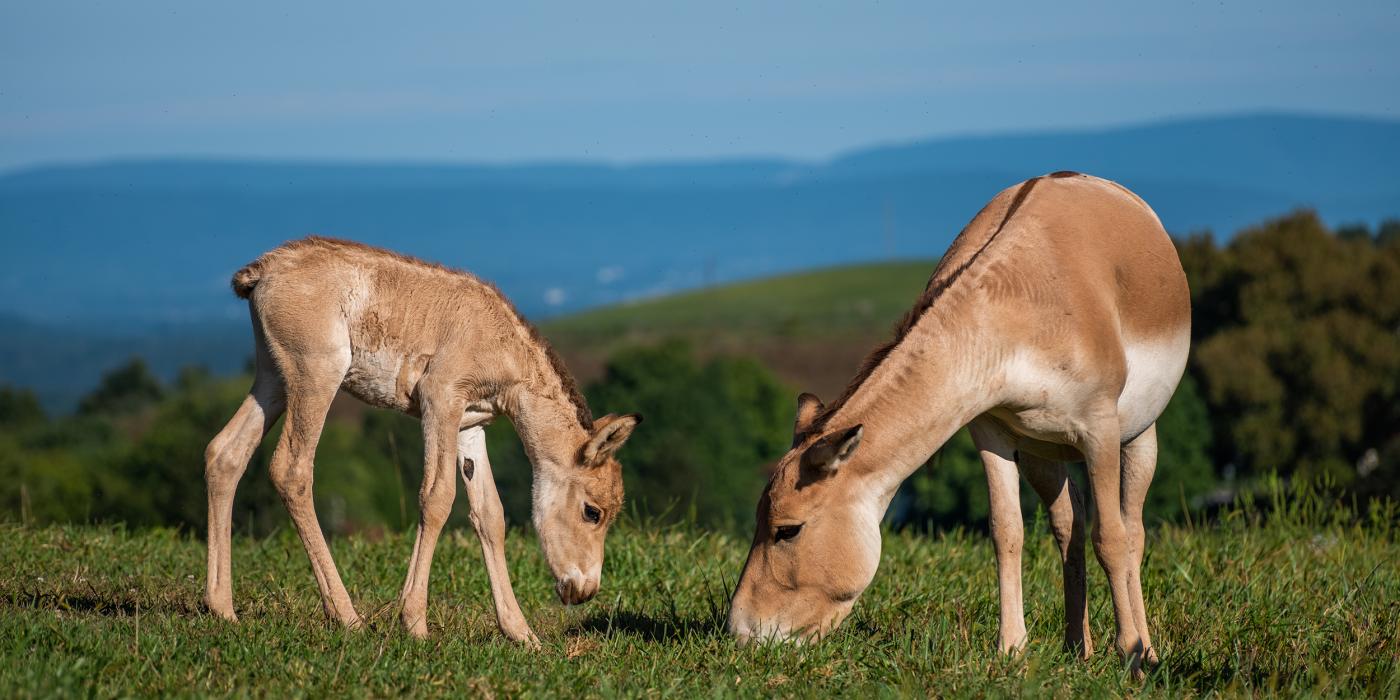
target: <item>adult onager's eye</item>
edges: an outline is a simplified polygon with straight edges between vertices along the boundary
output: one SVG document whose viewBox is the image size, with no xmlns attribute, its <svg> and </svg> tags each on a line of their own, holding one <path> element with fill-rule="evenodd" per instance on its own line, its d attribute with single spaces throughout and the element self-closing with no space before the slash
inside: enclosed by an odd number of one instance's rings
<svg viewBox="0 0 1400 700">
<path fill-rule="evenodd" d="M 779 526 L 775 532 L 774 538 L 776 542 L 781 542 L 790 540 L 796 537 L 800 532 L 802 528 L 802 524 L 793 525 Z"/>
<path fill-rule="evenodd" d="M 591 505 L 585 504 L 584 509 L 584 519 L 590 523 L 597 524 L 601 522 L 602 514 L 599 509 Z"/>
</svg>

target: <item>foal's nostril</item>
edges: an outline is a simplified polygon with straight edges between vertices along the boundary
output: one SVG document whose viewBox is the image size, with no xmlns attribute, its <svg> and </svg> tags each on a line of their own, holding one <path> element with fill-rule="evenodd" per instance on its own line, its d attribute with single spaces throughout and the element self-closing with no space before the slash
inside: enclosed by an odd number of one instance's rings
<svg viewBox="0 0 1400 700">
<path fill-rule="evenodd" d="M 579 577 L 570 576 L 557 580 L 556 592 L 561 602 L 566 605 L 575 605 L 584 603 L 592 599 L 596 594 L 599 586 L 597 582 L 591 582 Z"/>
</svg>

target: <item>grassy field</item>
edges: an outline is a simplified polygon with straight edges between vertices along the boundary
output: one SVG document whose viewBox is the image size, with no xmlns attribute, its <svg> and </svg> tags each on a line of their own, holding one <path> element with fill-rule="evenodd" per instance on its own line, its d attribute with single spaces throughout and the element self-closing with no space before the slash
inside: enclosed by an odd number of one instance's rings
<svg viewBox="0 0 1400 700">
<path fill-rule="evenodd" d="M 1385 696 L 1400 695 L 1400 553 L 1393 511 L 1364 526 L 1343 517 L 1293 513 L 1262 524 L 1247 512 L 1235 512 L 1211 527 L 1166 527 L 1150 534 L 1145 590 L 1163 662 L 1142 684 L 1128 679 L 1112 653 L 1078 663 L 1058 647 L 1062 622 L 1057 556 L 1041 522 L 1031 524 L 1025 556 L 1030 647 L 1020 659 L 994 654 L 997 612 L 993 556 L 983 536 L 960 534 L 931 538 L 888 533 L 880 573 L 847 624 L 836 635 L 811 647 L 738 647 L 721 633 L 727 596 L 745 552 L 744 538 L 625 522 L 611 537 L 603 591 L 592 603 L 567 610 L 554 603 L 540 553 L 529 533 L 512 532 L 510 551 L 516 589 L 544 648 L 534 652 L 504 642 L 496 633 L 476 540 L 458 526 L 443 543 L 434 569 L 429 641 L 415 641 L 400 632 L 393 604 L 411 544 L 408 535 L 336 540 L 332 548 L 369 628 L 349 633 L 323 623 L 309 567 L 296 538 L 287 531 L 265 540 L 234 539 L 235 600 L 243 621 L 235 627 L 200 613 L 204 547 L 188 533 L 85 527 L 30 528 L 11 524 L 0 529 L 0 695 L 11 696 L 245 695 L 378 696 L 402 694 L 495 696 L 538 695 L 582 696 L 895 694 L 1104 696 L 1286 693 Z M 1095 642 L 1104 649 L 1112 624 L 1105 583 L 1094 565 L 1090 590 Z"/>
</svg>

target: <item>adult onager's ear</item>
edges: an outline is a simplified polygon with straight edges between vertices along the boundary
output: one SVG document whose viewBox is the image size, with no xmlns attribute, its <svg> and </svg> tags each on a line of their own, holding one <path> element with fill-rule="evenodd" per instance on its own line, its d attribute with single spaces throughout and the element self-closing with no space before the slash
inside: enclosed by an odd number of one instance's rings
<svg viewBox="0 0 1400 700">
<path fill-rule="evenodd" d="M 816 474 L 827 475 L 835 473 L 843 463 L 849 459 L 861 442 L 864 425 L 858 424 L 845 430 L 826 434 L 819 439 L 804 452 L 801 461 L 802 467 Z"/>
<path fill-rule="evenodd" d="M 634 429 L 643 419 L 639 414 L 628 414 L 621 416 L 608 415 L 595 421 L 595 430 L 593 435 L 585 445 L 582 452 L 582 461 L 585 466 L 594 467 L 601 465 L 626 442 Z"/>
<path fill-rule="evenodd" d="M 804 392 L 797 397 L 797 410 L 794 428 L 794 446 L 796 445 L 797 437 L 805 432 L 815 418 L 824 409 L 824 404 L 816 395 Z"/>
</svg>

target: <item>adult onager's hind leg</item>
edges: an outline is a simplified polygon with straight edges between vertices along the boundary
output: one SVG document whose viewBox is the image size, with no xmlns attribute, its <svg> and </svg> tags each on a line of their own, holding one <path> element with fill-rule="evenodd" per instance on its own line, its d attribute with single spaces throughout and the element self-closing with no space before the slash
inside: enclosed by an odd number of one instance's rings
<svg viewBox="0 0 1400 700">
<path fill-rule="evenodd" d="M 1143 522 L 1143 507 L 1147 492 L 1155 472 L 1157 453 L 1156 423 L 1122 447 L 1122 512 L 1130 550 L 1129 589 L 1133 611 L 1133 618 L 1144 650 L 1143 659 L 1149 665 L 1158 664 L 1158 656 L 1151 643 L 1142 591 L 1141 570 L 1145 549 L 1145 530 Z"/>
<path fill-rule="evenodd" d="M 470 504 L 470 520 L 479 538 L 491 588 L 499 628 L 508 638 L 538 647 L 539 643 L 529 626 L 513 593 L 505 556 L 505 538 L 506 526 L 504 513 L 487 453 L 485 433 L 483 427 L 475 427 L 461 432 L 458 439 L 459 465 Z"/>
<path fill-rule="evenodd" d="M 232 602 L 231 577 L 231 551 L 232 507 L 237 486 L 261 440 L 280 417 L 285 409 L 285 389 L 261 339 L 255 318 L 255 341 L 257 345 L 256 374 L 251 390 L 233 417 L 209 444 L 205 452 L 205 474 L 208 496 L 207 574 L 204 603 L 211 612 L 230 621 L 237 621 Z"/>
<path fill-rule="evenodd" d="M 1082 658 L 1088 658 L 1093 652 L 1088 620 L 1084 547 L 1084 509 L 1078 489 L 1069 477 L 1067 465 L 1062 462 L 1047 460 L 1022 451 L 1018 456 L 1018 464 L 1022 472 L 1047 507 L 1051 528 L 1059 549 L 1062 565 L 1066 623 L 1064 639 L 1066 649 L 1077 654 Z"/>
<path fill-rule="evenodd" d="M 349 627 L 358 627 L 361 623 L 338 573 L 315 512 L 313 496 L 314 455 L 330 405 L 349 366 L 349 352 L 347 348 L 342 352 L 329 353 L 317 356 L 323 361 L 317 366 L 297 360 L 279 362 L 287 388 L 287 405 L 286 420 L 269 468 L 271 478 L 289 512 L 310 560 L 326 614 Z"/>
<path fill-rule="evenodd" d="M 998 648 L 1004 653 L 1014 652 L 1024 646 L 1027 634 L 1024 616 L 1021 573 L 1021 556 L 1024 538 L 1024 526 L 1019 497 L 1019 476 L 1014 458 L 1014 445 L 1003 430 L 983 418 L 969 424 L 969 430 L 979 451 L 986 473 L 990 498 L 989 523 L 995 551 L 999 582 L 1000 610 Z"/>
<path fill-rule="evenodd" d="M 1132 567 L 1131 550 L 1121 508 L 1120 487 L 1122 482 L 1120 432 L 1116 408 L 1110 405 L 1098 412 L 1079 448 L 1086 458 L 1095 511 L 1093 540 L 1097 557 L 1109 580 L 1116 624 L 1115 644 L 1120 654 L 1127 660 L 1134 676 L 1140 674 L 1140 663 L 1144 647 L 1134 619 L 1129 571 Z"/>
<path fill-rule="evenodd" d="M 456 492 L 453 471 L 458 459 L 458 427 L 462 413 L 461 406 L 435 406 L 425 402 L 422 424 L 424 434 L 425 456 L 424 474 L 419 496 L 420 518 L 414 549 L 401 595 L 401 619 L 411 635 L 424 639 L 428 633 L 426 614 L 429 576 L 435 548 L 442 529 L 450 513 Z"/>
</svg>

